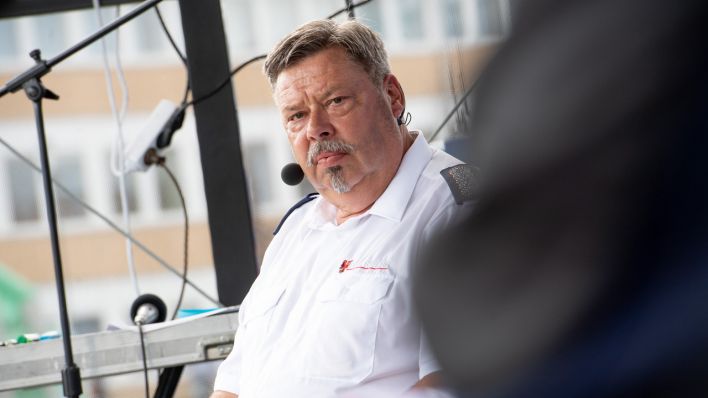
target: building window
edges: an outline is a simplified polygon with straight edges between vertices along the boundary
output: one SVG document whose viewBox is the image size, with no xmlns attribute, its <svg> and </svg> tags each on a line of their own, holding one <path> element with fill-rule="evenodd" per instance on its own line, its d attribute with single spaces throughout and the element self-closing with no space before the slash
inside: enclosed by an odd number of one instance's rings
<svg viewBox="0 0 708 398">
<path fill-rule="evenodd" d="M 135 178 L 133 174 L 127 174 L 125 177 L 125 186 L 127 195 L 128 207 L 130 213 L 135 213 L 138 209 Z M 121 213 L 122 209 L 121 202 L 119 177 L 111 176 L 110 188 L 112 192 L 112 202 L 111 200 L 112 210 L 116 213 Z"/>
<path fill-rule="evenodd" d="M 274 180 L 271 172 L 270 157 L 267 145 L 264 143 L 245 145 L 243 152 L 245 167 L 251 200 L 255 207 L 263 203 L 266 203 L 272 200 L 272 187 L 271 185 Z"/>
<path fill-rule="evenodd" d="M 381 1 L 373 1 L 355 9 L 355 13 L 356 19 L 365 24 L 377 32 L 383 37 L 387 36 L 385 32 L 381 10 Z"/>
<path fill-rule="evenodd" d="M 479 33 L 481 37 L 497 37 L 503 35 L 502 12 L 499 0 L 477 0 L 479 20 Z"/>
<path fill-rule="evenodd" d="M 65 35 L 63 15 L 59 14 L 51 14 L 34 17 L 35 33 L 36 31 L 35 40 L 31 48 L 40 48 L 43 58 L 50 58 L 55 56 L 67 48 Z"/>
<path fill-rule="evenodd" d="M 228 40 L 229 50 L 232 55 L 238 54 L 242 51 L 252 49 L 255 45 L 254 30 L 252 12 L 250 2 L 246 0 L 230 0 L 226 1 L 222 1 L 221 5 L 223 8 L 224 24 Z"/>
<path fill-rule="evenodd" d="M 40 215 L 39 208 L 37 186 L 35 182 L 35 171 L 19 159 L 9 159 L 7 164 L 9 177 L 9 187 L 11 194 L 11 199 L 13 215 L 13 220 L 17 222 L 27 222 L 39 220 Z"/>
<path fill-rule="evenodd" d="M 10 20 L 0 20 L 0 38 L 2 38 L 2 43 L 0 46 L 0 58 L 12 58 L 18 55 L 16 29 L 14 21 Z"/>
<path fill-rule="evenodd" d="M 422 10 L 422 0 L 399 0 L 401 22 L 403 37 L 408 40 L 419 40 L 424 38 L 424 26 Z"/>
<path fill-rule="evenodd" d="M 78 157 L 73 156 L 71 157 L 65 157 L 57 161 L 52 172 L 53 178 L 64 186 L 73 195 L 83 200 L 84 196 L 84 186 L 83 182 L 81 164 Z M 85 208 L 78 202 L 60 189 L 55 189 L 55 194 L 58 213 L 61 217 L 70 218 L 85 216 Z"/>
<path fill-rule="evenodd" d="M 299 25 L 299 17 L 295 8 L 296 2 L 289 0 L 271 0 L 268 6 L 270 12 L 271 22 L 268 30 L 271 31 L 273 42 L 279 41 L 283 37 L 291 32 L 295 26 Z"/>
<path fill-rule="evenodd" d="M 102 330 L 98 317 L 92 316 L 85 316 L 83 317 L 78 317 L 72 320 L 71 324 L 72 334 L 80 334 L 93 333 L 98 332 Z"/>
<path fill-rule="evenodd" d="M 81 17 L 84 21 L 82 29 L 82 36 L 86 37 L 100 29 L 95 9 L 80 11 Z M 116 7 L 101 7 L 100 9 L 101 21 L 104 26 L 111 22 L 118 17 L 116 10 Z M 107 51 L 111 53 L 115 51 L 116 45 L 116 33 L 115 31 L 103 37 L 102 40 L 106 40 L 106 45 Z M 101 54 L 101 39 L 88 47 L 87 50 L 92 54 Z"/>
<path fill-rule="evenodd" d="M 138 46 L 142 52 L 150 53 L 159 52 L 164 48 L 164 40 L 166 40 L 158 19 L 155 12 L 148 12 L 136 18 L 134 26 L 136 30 L 137 42 Z"/>
<path fill-rule="evenodd" d="M 463 34 L 462 7 L 461 0 L 443 0 L 442 3 L 443 10 L 442 11 L 444 28 L 445 30 L 445 36 L 449 38 L 458 38 L 463 36 Z"/>
</svg>

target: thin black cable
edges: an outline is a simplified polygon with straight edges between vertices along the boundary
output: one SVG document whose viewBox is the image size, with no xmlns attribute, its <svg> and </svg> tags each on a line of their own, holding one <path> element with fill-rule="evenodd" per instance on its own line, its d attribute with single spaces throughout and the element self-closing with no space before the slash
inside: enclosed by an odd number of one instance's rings
<svg viewBox="0 0 708 398">
<path fill-rule="evenodd" d="M 154 8 L 160 24 L 170 43 L 172 47 L 175 51 L 185 66 L 187 66 L 187 60 L 185 55 L 181 52 L 168 29 L 160 11 L 158 6 L 156 5 Z"/>
<path fill-rule="evenodd" d="M 136 239 L 130 234 L 126 232 L 104 215 L 77 196 L 69 189 L 52 177 L 52 182 L 57 188 L 74 201 L 107 224 L 111 228 L 129 240 L 150 257 L 167 270 L 180 277 L 183 277 L 177 270 L 156 254 L 144 244 Z M 0 144 L 4 146 L 18 158 L 28 165 L 38 173 L 42 173 L 41 168 L 35 164 L 3 139 L 0 136 Z M 225 305 L 205 292 L 205 291 L 188 279 L 186 279 L 188 284 L 193 288 L 201 295 L 219 307 L 225 307 Z"/>
<path fill-rule="evenodd" d="M 161 167 L 166 171 L 173 183 L 179 195 L 184 216 L 185 225 L 183 270 L 182 275 L 182 282 L 178 299 L 173 312 L 171 319 L 175 319 L 177 315 L 182 303 L 187 282 L 188 260 L 188 238 L 189 226 L 188 215 L 183 194 L 179 184 L 177 180 L 169 168 L 165 165 L 165 158 L 161 157 L 157 157 L 156 164 Z M 189 94 L 191 90 L 191 82 L 189 76 L 189 68 L 186 56 L 181 52 L 168 29 L 163 18 L 158 6 L 155 6 L 155 11 L 160 24 L 172 47 L 183 63 L 187 77 L 185 88 L 181 104 L 181 110 L 186 109 Z"/>
<path fill-rule="evenodd" d="M 262 54 L 257 56 L 253 57 L 239 65 L 234 70 L 230 72 L 229 76 L 216 87 L 206 94 L 186 103 L 185 105 L 188 106 L 194 105 L 200 102 L 213 96 L 225 86 L 228 84 L 233 76 L 244 68 L 252 63 L 262 59 L 265 59 L 267 55 L 266 54 Z"/>
<path fill-rule="evenodd" d="M 182 62 L 185 67 L 186 77 L 187 75 L 184 94 L 181 103 L 183 106 L 187 103 L 187 99 L 189 95 L 191 88 L 191 84 L 189 76 L 188 66 L 188 62 L 186 57 L 181 51 L 178 47 L 172 35 L 167 27 L 162 15 L 157 5 L 154 8 L 159 21 L 160 25 L 168 40 L 174 50 Z"/>
<path fill-rule="evenodd" d="M 187 77 L 185 88 L 183 96 L 181 103 L 183 107 L 187 106 L 188 97 L 191 90 L 191 82 L 189 77 L 189 73 L 190 72 L 186 71 Z"/>
<path fill-rule="evenodd" d="M 144 376 L 145 398 L 150 398 L 149 389 L 149 382 L 147 362 L 146 356 L 146 352 L 144 340 L 144 333 L 142 327 L 142 323 L 137 323 L 139 334 L 141 346 L 142 357 Z"/>
<path fill-rule="evenodd" d="M 166 164 L 166 158 L 158 155 L 157 151 L 153 147 L 147 151 L 144 157 L 144 160 L 147 165 L 157 164 L 156 165 L 163 168 L 170 178 L 176 188 L 181 204 L 183 212 L 185 224 L 184 234 L 184 263 L 182 277 L 182 283 L 179 296 L 171 319 L 174 320 L 176 317 L 182 302 L 186 286 L 188 267 L 188 245 L 189 227 L 188 214 L 184 197 L 180 186 L 175 176 L 171 170 Z"/>
<path fill-rule="evenodd" d="M 476 85 L 476 81 L 465 93 L 455 105 L 452 109 L 447 115 L 439 126 L 429 139 L 428 141 L 432 142 L 439 133 L 462 104 L 466 101 L 467 97 L 471 94 Z"/>
<path fill-rule="evenodd" d="M 170 169 L 165 163 L 164 158 L 160 158 L 161 162 L 156 163 L 167 172 L 175 187 L 179 196 L 184 216 L 184 259 L 182 283 L 179 296 L 172 315 L 171 320 L 176 318 L 183 299 L 186 286 L 186 280 L 188 269 L 188 249 L 189 223 L 188 214 L 184 197 L 182 191 L 178 182 L 172 171 Z"/>
<path fill-rule="evenodd" d="M 221 90 L 225 86 L 226 86 L 234 75 L 250 64 L 259 60 L 266 58 L 267 54 L 262 54 L 249 59 L 242 63 L 230 72 L 229 76 L 216 87 L 206 94 L 199 97 L 182 105 L 185 107 L 191 106 L 211 97 Z M 358 7 L 370 2 L 371 0 L 363 0 L 357 3 L 349 5 L 328 16 L 326 19 L 331 19 L 339 15 L 344 12 L 351 12 L 353 15 L 353 10 Z"/>
</svg>

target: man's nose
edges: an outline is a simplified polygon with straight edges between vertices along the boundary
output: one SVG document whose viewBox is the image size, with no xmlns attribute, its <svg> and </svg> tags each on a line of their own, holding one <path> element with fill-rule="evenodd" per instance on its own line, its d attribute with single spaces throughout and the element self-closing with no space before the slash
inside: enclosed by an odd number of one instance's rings
<svg viewBox="0 0 708 398">
<path fill-rule="evenodd" d="M 321 140 L 332 136 L 334 132 L 327 112 L 323 110 L 315 110 L 311 112 L 308 122 L 307 131 L 307 138 L 314 140 Z"/>
</svg>

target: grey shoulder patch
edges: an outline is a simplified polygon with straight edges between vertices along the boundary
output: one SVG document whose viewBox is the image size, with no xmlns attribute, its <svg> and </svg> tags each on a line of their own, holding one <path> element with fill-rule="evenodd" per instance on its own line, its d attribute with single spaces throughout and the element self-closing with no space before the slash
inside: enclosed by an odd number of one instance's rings
<svg viewBox="0 0 708 398">
<path fill-rule="evenodd" d="M 445 180 L 449 187 L 457 204 L 460 205 L 468 201 L 475 200 L 479 192 L 479 168 L 468 164 L 461 164 L 443 169 L 440 173 Z"/>
</svg>

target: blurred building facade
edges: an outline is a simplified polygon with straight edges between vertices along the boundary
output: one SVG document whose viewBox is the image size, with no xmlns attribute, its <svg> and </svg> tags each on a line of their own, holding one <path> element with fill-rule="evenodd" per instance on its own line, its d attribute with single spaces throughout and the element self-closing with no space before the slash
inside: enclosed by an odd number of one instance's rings
<svg viewBox="0 0 708 398">
<path fill-rule="evenodd" d="M 471 85 L 470 72 L 477 70 L 509 29 L 507 0 L 375 0 L 355 10 L 356 17 L 381 33 L 389 51 L 393 71 L 399 78 L 407 95 L 407 109 L 412 115 L 411 128 L 422 129 L 429 137 L 465 89 Z M 110 168 L 111 149 L 118 131 L 109 108 L 100 45 L 96 43 L 61 65 L 43 79 L 46 86 L 61 95 L 60 101 L 45 101 L 47 139 L 53 176 L 70 191 L 117 224 L 123 226 L 117 180 Z M 57 190 L 60 235 L 70 317 L 75 334 L 103 330 L 111 323 L 128 323 L 128 312 L 135 293 L 128 271 L 124 238 L 79 204 Z M 0 144 L 0 263 L 30 285 L 31 293 L 22 310 L 27 333 L 59 329 L 52 262 L 40 175 L 6 147 Z M 245 68 L 234 79 L 242 148 L 259 257 L 270 240 L 270 232 L 286 209 L 312 188 L 305 184 L 291 188 L 280 182 L 280 168 L 293 158 L 259 62 Z M 123 124 L 124 135 L 139 130 L 161 98 L 180 102 L 186 81 L 186 71 L 169 44 L 154 12 L 149 12 L 119 30 L 119 38 L 110 35 L 107 44 L 112 65 L 118 52 L 128 85 L 128 112 Z M 344 6 L 342 0 L 221 0 L 221 4 L 232 66 L 269 50 L 277 40 L 301 23 L 328 15 Z M 183 248 L 183 219 L 178 194 L 164 171 L 156 168 L 127 176 L 131 228 L 136 238 L 177 269 L 181 269 Z M 5 82 L 32 64 L 27 52 L 39 47 L 46 58 L 54 56 L 97 29 L 97 17 L 94 9 L 0 20 L 0 82 Z M 197 139 L 192 115 L 189 111 L 184 125 L 165 153 L 168 165 L 176 175 L 184 192 L 190 220 L 189 255 L 189 278 L 215 297 L 216 293 Z M 31 104 L 20 91 L 0 99 L 0 139 L 38 165 L 37 141 Z M 161 295 L 172 311 L 181 281 L 135 247 L 134 252 L 140 290 Z M 126 390 L 141 391 L 141 375 L 115 377 L 83 386 L 88 396 L 124 396 Z M 159 6 L 179 47 L 183 48 L 179 10 L 176 1 L 165 1 Z M 195 370 L 191 384 L 179 388 L 181 396 L 204 396 L 211 386 L 195 380 L 209 379 L 209 371 Z M 214 305 L 188 288 L 183 307 L 209 307 Z M 55 389 L 0 393 L 0 397 L 29 396 L 53 396 Z M 102 10 L 103 22 L 116 18 L 115 7 Z M 13 337 L 12 331 L 0 324 L 0 341 Z"/>
</svg>

